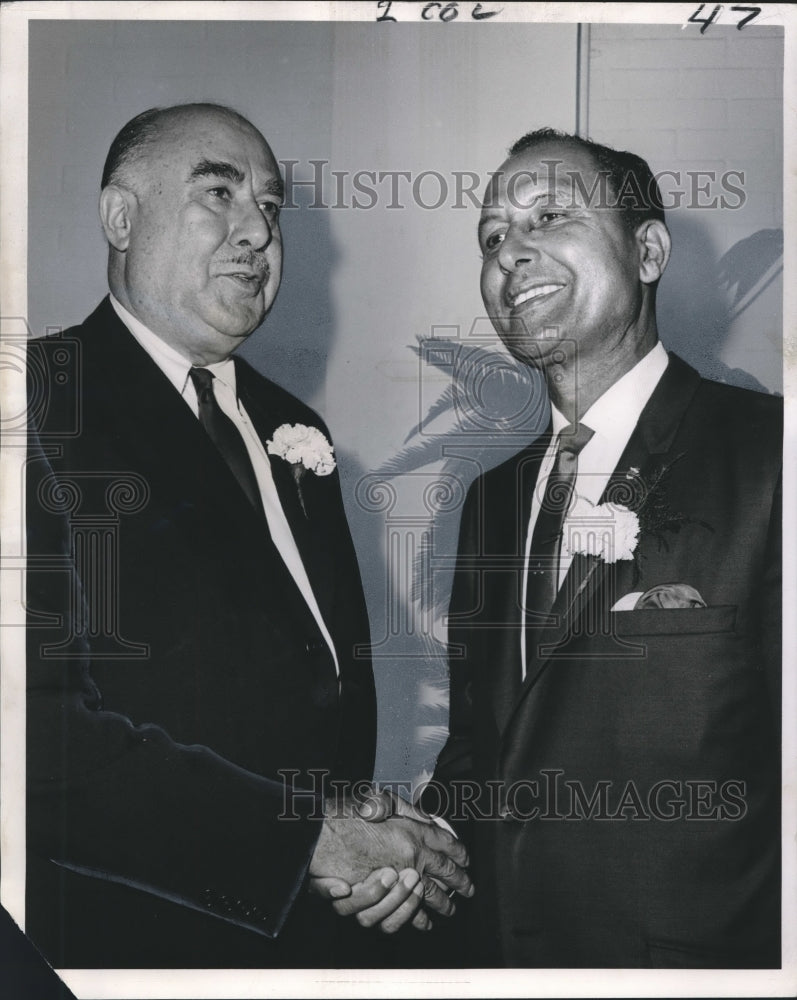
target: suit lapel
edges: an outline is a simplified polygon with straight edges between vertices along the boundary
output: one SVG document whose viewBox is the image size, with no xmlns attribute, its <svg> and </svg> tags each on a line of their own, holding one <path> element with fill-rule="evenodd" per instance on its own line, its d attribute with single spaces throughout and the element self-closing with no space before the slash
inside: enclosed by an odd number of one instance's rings
<svg viewBox="0 0 797 1000">
<path fill-rule="evenodd" d="M 514 563 L 502 575 L 505 582 L 490 613 L 491 620 L 502 623 L 495 640 L 499 647 L 496 651 L 489 689 L 494 713 L 499 730 L 505 725 L 517 700 L 520 688 L 520 638 L 522 623 L 522 608 L 525 601 L 522 572 L 526 540 L 533 496 L 543 458 L 550 443 L 552 432 L 550 422 L 545 431 L 527 448 L 516 456 L 506 488 L 517 501 L 512 505 L 516 523 L 499 525 L 503 538 L 502 545 L 489 548 Z M 491 525 L 485 524 L 482 530 L 489 531 Z"/>
<path fill-rule="evenodd" d="M 582 629 L 587 612 L 604 617 L 615 601 L 620 582 L 632 574 L 631 561 L 619 562 L 610 566 L 594 555 L 575 555 L 552 609 L 556 624 L 540 630 L 538 639 L 527 647 L 527 674 L 509 721 L 557 654 L 563 651 L 571 637 Z M 699 384 L 700 378 L 697 372 L 675 355 L 670 354 L 668 367 L 642 413 L 635 429 L 601 497 L 601 503 L 614 496 L 617 503 L 623 503 L 623 492 L 630 484 L 631 469 L 636 470 L 633 479 L 645 484 L 667 459 L 667 455 L 684 414 Z"/>
<path fill-rule="evenodd" d="M 246 499 L 228 467 L 189 408 L 157 365 L 124 326 L 107 299 L 86 323 L 93 337 L 86 344 L 88 354 L 87 361 L 99 370 L 87 383 L 87 391 L 128 425 L 128 431 L 120 442 L 139 466 L 153 471 L 153 481 L 167 483 L 189 498 L 199 496 L 212 505 L 226 524 L 243 524 L 246 530 L 254 532 L 259 522 L 258 516 Z"/>
<path fill-rule="evenodd" d="M 330 543 L 324 536 L 325 524 L 323 501 L 318 495 L 319 484 L 317 475 L 308 469 L 296 470 L 289 462 L 277 457 L 271 457 L 270 467 L 279 499 L 323 617 L 328 629 L 332 627 L 332 596 L 334 589 L 331 581 L 329 560 L 323 557 Z M 236 379 L 241 400 L 264 446 L 281 424 L 285 422 L 285 413 L 281 414 L 264 399 L 262 393 L 254 394 L 251 389 L 248 369 L 236 362 Z"/>
<path fill-rule="evenodd" d="M 645 489 L 660 469 L 676 459 L 671 453 L 673 441 L 688 407 L 701 380 L 698 373 L 675 355 L 670 354 L 669 364 L 658 386 L 642 413 L 639 421 L 601 497 L 601 504 L 608 500 L 620 504 L 634 504 L 628 497 L 630 484 L 637 482 Z M 598 559 L 594 559 L 583 600 L 574 611 L 582 616 L 586 607 L 600 596 L 601 606 L 607 614 L 620 594 L 621 586 L 630 581 L 633 565 L 631 561 L 621 561 L 611 566 Z M 638 499 L 644 506 L 644 494 Z"/>
<path fill-rule="evenodd" d="M 86 377 L 86 389 L 100 404 L 100 414 L 106 409 L 114 413 L 114 425 L 127 418 L 128 430 L 114 445 L 128 455 L 131 467 L 143 472 L 148 482 L 158 484 L 161 502 L 174 504 L 173 516 L 180 517 L 180 507 L 196 507 L 204 529 L 230 539 L 231 551 L 252 553 L 251 562 L 269 568 L 260 574 L 277 614 L 300 625 L 311 613 L 271 539 L 262 515 L 253 509 L 228 466 L 191 411 L 161 370 L 131 335 L 106 299 L 85 324 L 91 338 L 85 342 L 86 364 L 98 369 Z"/>
</svg>

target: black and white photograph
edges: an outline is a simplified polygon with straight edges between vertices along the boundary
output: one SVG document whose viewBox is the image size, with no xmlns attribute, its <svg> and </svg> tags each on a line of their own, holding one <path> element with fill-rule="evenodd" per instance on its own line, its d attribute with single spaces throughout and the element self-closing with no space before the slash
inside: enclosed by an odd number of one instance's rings
<svg viewBox="0 0 797 1000">
<path fill-rule="evenodd" d="M 246 1000 L 259 997 L 792 996 L 797 989 L 797 710 L 794 170 L 797 18 L 789 5 L 454 2 L 94 2 L 1 4 L 2 175 L 0 555 L 0 886 L 2 994 L 22 1000 Z"/>
</svg>

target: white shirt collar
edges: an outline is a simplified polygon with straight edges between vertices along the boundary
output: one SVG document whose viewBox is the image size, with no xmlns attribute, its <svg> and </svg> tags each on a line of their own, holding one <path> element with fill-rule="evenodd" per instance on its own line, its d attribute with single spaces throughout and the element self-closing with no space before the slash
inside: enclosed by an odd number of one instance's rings
<svg viewBox="0 0 797 1000">
<path fill-rule="evenodd" d="M 161 337 L 153 332 L 119 302 L 111 293 L 110 301 L 120 319 L 140 345 L 183 397 L 189 384 L 189 371 L 193 366 L 190 361 Z M 222 361 L 205 366 L 235 394 L 236 390 L 235 366 L 231 357 Z"/>
<path fill-rule="evenodd" d="M 621 430 L 634 427 L 668 364 L 668 355 L 660 341 L 631 369 L 600 396 L 581 418 L 581 422 L 591 428 L 597 437 L 611 438 Z M 552 425 L 555 437 L 570 421 L 551 403 Z"/>
</svg>

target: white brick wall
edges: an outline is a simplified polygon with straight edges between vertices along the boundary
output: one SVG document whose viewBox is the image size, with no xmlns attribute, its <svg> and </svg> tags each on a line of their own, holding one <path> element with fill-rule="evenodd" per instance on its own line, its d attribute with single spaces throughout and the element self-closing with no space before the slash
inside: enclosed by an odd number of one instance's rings
<svg viewBox="0 0 797 1000">
<path fill-rule="evenodd" d="M 754 306 L 732 323 L 727 323 L 727 290 L 719 286 L 715 267 L 720 258 L 736 242 L 762 229 L 782 228 L 783 155 L 782 114 L 783 32 L 778 28 L 746 27 L 742 30 L 713 23 L 701 37 L 698 26 L 593 25 L 590 37 L 589 94 L 589 132 L 592 139 L 641 154 L 656 171 L 745 171 L 745 203 L 737 209 L 678 208 L 669 213 L 675 244 L 673 264 L 662 282 L 659 305 L 663 340 L 709 374 L 720 378 L 728 373 L 721 366 L 743 369 L 769 389 L 781 391 L 782 278 L 774 280 Z M 682 285 L 687 272 L 700 277 L 689 288 Z"/>
</svg>

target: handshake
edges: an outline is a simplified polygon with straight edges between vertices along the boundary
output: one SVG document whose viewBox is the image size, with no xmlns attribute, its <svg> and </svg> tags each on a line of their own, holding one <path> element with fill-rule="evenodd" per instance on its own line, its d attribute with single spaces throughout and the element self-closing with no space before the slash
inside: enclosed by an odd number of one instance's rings
<svg viewBox="0 0 797 1000">
<path fill-rule="evenodd" d="M 429 911 L 449 917 L 454 911 L 453 895 L 473 896 L 474 887 L 465 869 L 468 863 L 467 852 L 461 842 L 426 814 L 390 792 L 372 787 L 369 793 L 355 800 L 329 800 L 325 809 L 326 814 L 309 869 L 311 890 L 330 901 L 340 916 L 353 915 L 363 927 L 379 926 L 385 933 L 393 933 L 409 921 L 418 930 L 429 930 L 433 926 Z"/>
</svg>

